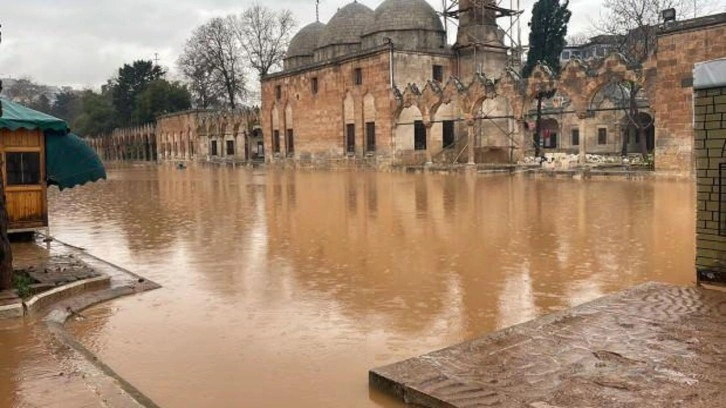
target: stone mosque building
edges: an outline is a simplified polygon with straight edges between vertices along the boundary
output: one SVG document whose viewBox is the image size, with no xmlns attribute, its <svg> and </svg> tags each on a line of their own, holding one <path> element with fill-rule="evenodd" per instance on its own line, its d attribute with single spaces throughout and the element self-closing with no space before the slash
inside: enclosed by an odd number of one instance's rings
<svg viewBox="0 0 726 408">
<path fill-rule="evenodd" d="M 462 87 L 455 78 L 485 78 L 483 86 L 490 85 L 488 78 L 500 78 L 506 70 L 509 58 L 503 32 L 496 23 L 497 8 L 492 1 L 463 0 L 459 2 L 459 27 L 456 44 L 447 44 L 447 34 L 439 14 L 424 0 L 385 0 L 374 10 L 356 1 L 339 9 L 327 24 L 315 22 L 302 28 L 292 39 L 282 71 L 263 78 L 261 116 L 268 163 L 289 161 L 302 164 L 369 164 L 377 167 L 395 164 L 419 164 L 437 162 L 509 161 L 520 149 L 522 139 L 504 98 L 481 100 L 481 111 L 488 119 L 466 124 L 460 107 L 454 99 L 436 107 L 435 111 L 423 112 L 415 105 L 403 103 L 404 94 L 419 94 L 425 98 L 424 87 L 433 87 L 441 91 L 451 80 Z M 467 140 L 472 128 L 475 134 L 473 145 Z"/>
</svg>

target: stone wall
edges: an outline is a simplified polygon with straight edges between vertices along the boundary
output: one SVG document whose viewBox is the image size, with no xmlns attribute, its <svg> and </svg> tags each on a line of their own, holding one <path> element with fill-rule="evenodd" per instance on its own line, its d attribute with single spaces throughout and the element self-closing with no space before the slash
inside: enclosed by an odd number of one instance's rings
<svg viewBox="0 0 726 408">
<path fill-rule="evenodd" d="M 264 144 L 259 124 L 259 112 L 256 108 L 231 111 L 194 110 L 159 116 L 156 123 L 131 128 L 115 129 L 111 134 L 87 140 L 103 160 L 158 160 L 181 161 L 195 160 L 202 161 L 230 161 L 239 162 L 253 160 L 261 160 L 264 156 Z"/>
<path fill-rule="evenodd" d="M 726 190 L 726 166 L 722 172 L 719 167 L 726 164 L 725 152 L 726 146 L 726 87 L 695 91 L 695 148 L 697 168 L 698 195 L 697 256 L 697 267 L 700 281 L 705 281 L 726 283 Z"/>
<path fill-rule="evenodd" d="M 387 48 L 331 63 L 315 65 L 301 71 L 286 72 L 268 77 L 262 83 L 262 118 L 268 162 L 292 162 L 298 164 L 334 165 L 359 164 L 363 161 L 378 167 L 390 164 L 392 157 L 412 149 L 405 144 L 397 143 L 396 132 L 395 101 L 391 86 L 390 52 Z M 434 65 L 442 65 L 444 77 L 451 74 L 451 56 L 444 53 L 421 53 L 396 50 L 393 55 L 394 74 L 392 79 L 398 84 L 404 84 L 427 81 L 432 79 Z M 421 119 L 421 112 L 414 112 L 400 125 L 413 146 L 413 122 Z M 369 123 L 375 123 L 375 149 L 368 149 L 366 130 Z M 354 146 L 349 152 L 347 138 L 349 126 L 353 126 L 355 139 Z M 356 70 L 360 70 L 362 83 L 356 84 Z M 279 141 L 279 149 L 275 149 L 276 137 Z M 292 143 L 287 135 L 292 131 Z"/>
<path fill-rule="evenodd" d="M 655 102 L 653 106 L 656 116 L 656 170 L 663 172 L 693 173 L 693 145 L 694 135 L 692 126 L 693 110 L 693 71 L 695 63 L 726 57 L 726 13 L 697 19 L 674 23 L 661 29 L 658 36 L 657 67 L 657 86 Z"/>
<path fill-rule="evenodd" d="M 121 160 L 138 161 L 153 161 L 157 160 L 157 144 L 154 124 L 133 127 L 116 129 L 110 134 L 100 137 L 86 139 L 87 143 L 93 148 L 102 160 L 109 161 Z"/>
</svg>

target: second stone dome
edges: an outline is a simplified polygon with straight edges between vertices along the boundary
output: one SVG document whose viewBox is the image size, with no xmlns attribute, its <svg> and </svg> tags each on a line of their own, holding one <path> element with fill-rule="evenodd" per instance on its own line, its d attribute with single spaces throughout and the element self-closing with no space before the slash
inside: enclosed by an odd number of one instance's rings
<svg viewBox="0 0 726 408">
<path fill-rule="evenodd" d="M 321 61 L 356 52 L 361 49 L 361 37 L 365 29 L 372 25 L 374 12 L 368 7 L 355 1 L 340 9 L 331 19 L 320 36 L 317 48 L 315 52 L 315 61 Z"/>
<path fill-rule="evenodd" d="M 324 32 L 326 25 L 319 22 L 315 22 L 302 28 L 293 38 L 290 43 L 285 60 L 285 69 L 290 69 L 305 65 L 313 62 L 314 51 L 317 47 L 321 34 Z"/>
<path fill-rule="evenodd" d="M 396 48 L 411 49 L 417 50 L 422 49 L 430 50 L 444 48 L 446 44 L 446 35 L 443 25 L 439 16 L 432 6 L 425 0 L 386 0 L 374 11 L 373 23 L 364 30 L 363 37 L 363 49 L 372 48 L 385 44 L 390 39 Z"/>
</svg>

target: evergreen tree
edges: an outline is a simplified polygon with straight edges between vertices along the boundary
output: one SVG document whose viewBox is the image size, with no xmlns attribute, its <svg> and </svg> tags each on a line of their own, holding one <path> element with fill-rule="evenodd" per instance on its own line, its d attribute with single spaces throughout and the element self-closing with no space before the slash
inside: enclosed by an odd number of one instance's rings
<svg viewBox="0 0 726 408">
<path fill-rule="evenodd" d="M 572 13 L 568 9 L 569 1 L 565 0 L 562 4 L 559 0 L 539 0 L 534 4 L 532 18 L 530 22 L 529 49 L 526 63 L 522 71 L 522 76 L 526 78 L 530 77 L 535 67 L 539 63 L 546 65 L 558 76 L 560 69 L 560 56 L 566 44 L 567 28 Z M 538 158 L 541 154 L 540 141 L 542 101 L 551 98 L 554 92 L 537 94 L 537 113 L 535 135 L 534 134 L 535 153 Z"/>
<path fill-rule="evenodd" d="M 118 115 L 118 121 L 121 126 L 127 126 L 132 124 L 133 114 L 138 95 L 142 93 L 150 83 L 164 77 L 166 73 L 161 67 L 154 65 L 152 61 L 137 60 L 131 65 L 126 64 L 118 70 L 118 78 L 114 81 L 112 94 L 113 96 L 113 104 Z"/>
<path fill-rule="evenodd" d="M 137 98 L 133 114 L 133 118 L 136 123 L 147 123 L 154 122 L 159 115 L 177 112 L 187 110 L 191 108 L 191 94 L 184 86 L 177 82 L 171 82 L 161 79 L 150 83 L 145 90 L 140 93 Z"/>
</svg>

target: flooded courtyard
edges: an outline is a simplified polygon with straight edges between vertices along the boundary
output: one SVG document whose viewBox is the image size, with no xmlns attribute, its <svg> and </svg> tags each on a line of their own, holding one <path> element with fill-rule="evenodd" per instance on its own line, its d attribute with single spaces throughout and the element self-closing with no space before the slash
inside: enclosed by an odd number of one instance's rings
<svg viewBox="0 0 726 408">
<path fill-rule="evenodd" d="M 193 167 L 181 171 L 169 166 L 129 166 L 110 169 L 108 181 L 61 193 L 51 190 L 51 223 L 53 236 L 162 284 L 161 290 L 108 303 L 83 312 L 87 319 L 70 323 L 68 328 L 106 363 L 161 406 L 396 407 L 401 405 L 368 389 L 368 370 L 467 340 L 648 281 L 688 285 L 694 281 L 695 192 L 691 181 L 591 181 L 536 179 L 523 176 L 423 175 L 354 172 L 304 172 Z M 46 361 L 52 356 L 43 344 L 43 335 L 36 327 L 0 326 L 0 406 L 36 406 L 38 383 L 51 390 L 61 381 Z M 84 391 L 71 389 L 68 396 L 81 399 Z"/>
</svg>

